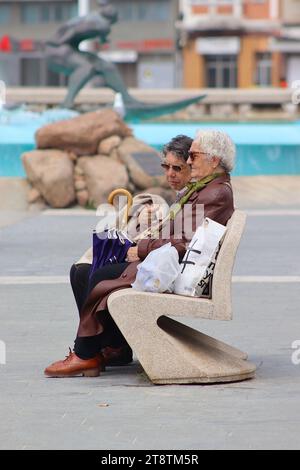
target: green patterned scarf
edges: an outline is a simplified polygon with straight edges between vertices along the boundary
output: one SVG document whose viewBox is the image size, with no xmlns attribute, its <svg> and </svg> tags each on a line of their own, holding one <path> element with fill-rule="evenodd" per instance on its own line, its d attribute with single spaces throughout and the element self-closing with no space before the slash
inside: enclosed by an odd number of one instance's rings
<svg viewBox="0 0 300 470">
<path fill-rule="evenodd" d="M 146 229 L 142 234 L 135 238 L 135 241 L 150 237 L 158 238 L 160 229 L 164 226 L 164 224 L 170 220 L 174 220 L 177 214 L 178 214 L 194 192 L 203 189 L 210 182 L 216 178 L 222 175 L 222 173 L 214 173 L 198 181 L 187 184 L 187 190 L 178 202 L 172 205 L 168 214 L 165 218 L 158 223 L 155 227 Z"/>
<path fill-rule="evenodd" d="M 198 181 L 190 183 L 187 184 L 187 190 L 180 200 L 176 203 L 171 206 L 169 214 L 169 219 L 174 220 L 176 216 L 189 199 L 193 193 L 202 189 L 210 182 L 221 175 L 223 173 L 214 173 L 212 174 L 207 176 Z"/>
</svg>

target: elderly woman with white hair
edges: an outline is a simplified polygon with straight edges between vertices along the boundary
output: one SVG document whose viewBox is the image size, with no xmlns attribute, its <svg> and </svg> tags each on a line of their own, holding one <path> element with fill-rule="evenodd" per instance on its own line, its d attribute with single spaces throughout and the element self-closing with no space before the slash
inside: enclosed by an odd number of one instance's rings
<svg viewBox="0 0 300 470">
<path fill-rule="evenodd" d="M 52 377 L 68 377 L 76 375 L 91 376 L 99 376 L 105 365 L 105 358 L 99 352 L 104 335 L 108 335 L 114 327 L 107 308 L 107 297 L 116 290 L 131 287 L 136 277 L 138 264 L 152 251 L 169 242 L 175 247 L 181 260 L 193 235 L 193 231 L 197 228 L 197 219 L 199 215 L 199 208 L 204 206 L 204 216 L 212 219 L 221 224 L 226 225 L 234 210 L 233 197 L 229 174 L 234 165 L 235 151 L 235 145 L 226 133 L 214 130 L 200 130 L 190 148 L 187 162 L 191 168 L 191 180 L 180 194 L 180 198 L 175 205 L 171 207 L 168 215 L 160 227 L 149 233 L 128 250 L 127 257 L 128 265 L 119 277 L 113 278 L 106 277 L 92 289 L 82 309 L 74 352 L 71 351 L 65 360 L 57 361 L 46 368 L 45 375 Z M 192 216 L 192 223 L 184 223 Z M 168 223 L 167 237 L 165 229 Z M 190 210 L 185 210 L 188 204 Z"/>
<path fill-rule="evenodd" d="M 191 167 L 191 182 L 197 185 L 198 181 L 201 187 L 201 181 L 208 178 L 209 182 L 199 191 L 194 192 L 189 199 L 189 203 L 204 204 L 204 215 L 224 225 L 226 225 L 234 210 L 232 188 L 230 178 L 230 173 L 234 166 L 236 150 L 235 145 L 231 139 L 225 132 L 209 129 L 197 131 L 198 132 L 191 146 L 187 162 Z"/>
</svg>

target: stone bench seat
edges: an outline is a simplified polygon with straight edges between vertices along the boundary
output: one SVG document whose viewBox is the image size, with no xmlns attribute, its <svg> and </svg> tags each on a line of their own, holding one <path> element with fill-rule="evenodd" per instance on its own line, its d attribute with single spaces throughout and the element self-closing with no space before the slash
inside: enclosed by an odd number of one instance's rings
<svg viewBox="0 0 300 470">
<path fill-rule="evenodd" d="M 247 354 L 225 343 L 204 334 L 179 322 L 171 317 L 201 318 L 212 320 L 232 320 L 232 300 L 231 295 L 232 273 L 236 253 L 245 225 L 246 216 L 242 211 L 236 210 L 227 224 L 228 228 L 217 259 L 213 275 L 211 299 L 190 297 L 173 294 L 140 292 L 132 289 L 125 289 L 112 293 L 108 299 L 108 307 L 112 316 L 135 353 L 150 380 L 155 384 L 206 383 L 238 381 L 254 377 L 256 366 L 247 360 Z"/>
</svg>

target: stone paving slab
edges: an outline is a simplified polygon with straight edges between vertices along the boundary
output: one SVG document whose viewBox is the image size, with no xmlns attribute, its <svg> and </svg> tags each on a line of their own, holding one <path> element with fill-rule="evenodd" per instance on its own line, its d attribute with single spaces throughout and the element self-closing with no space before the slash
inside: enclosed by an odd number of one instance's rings
<svg viewBox="0 0 300 470">
<path fill-rule="evenodd" d="M 6 227 L 17 223 L 28 217 L 34 215 L 27 211 L 0 211 L 0 228 Z"/>
</svg>

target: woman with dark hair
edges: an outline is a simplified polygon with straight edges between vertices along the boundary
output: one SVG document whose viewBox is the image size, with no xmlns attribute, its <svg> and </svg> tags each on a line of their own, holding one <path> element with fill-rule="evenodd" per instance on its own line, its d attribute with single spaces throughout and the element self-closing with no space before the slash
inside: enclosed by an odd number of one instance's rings
<svg viewBox="0 0 300 470">
<path fill-rule="evenodd" d="M 178 135 L 172 139 L 169 143 L 164 146 L 162 151 L 163 157 L 162 168 L 165 170 L 166 178 L 171 188 L 176 191 L 180 191 L 184 189 L 189 181 L 191 176 L 190 171 L 190 166 L 186 163 L 189 156 L 189 151 L 193 141 L 191 138 L 184 135 Z"/>
<path fill-rule="evenodd" d="M 57 370 L 57 367 L 48 367 L 45 372 L 47 376 L 64 376 L 96 373 L 97 367 L 92 367 L 92 373 L 89 367 L 85 370 L 82 366 L 82 361 L 90 360 L 91 364 L 97 366 L 98 360 L 89 359 L 97 354 L 102 360 L 101 367 L 126 365 L 132 361 L 132 351 L 125 339 L 110 315 L 107 309 L 103 309 L 98 317 L 103 329 L 102 333 L 95 335 L 78 335 L 75 341 L 74 351 L 69 357 L 73 360 L 59 361 L 62 366 L 66 365 L 68 369 Z M 128 253 L 128 262 L 106 266 L 96 271 L 89 282 L 89 274 L 92 261 L 92 249 L 89 249 L 77 263 L 72 265 L 70 272 L 70 281 L 78 309 L 81 323 L 87 320 L 81 316 L 92 291 L 99 283 L 119 278 L 126 269 L 131 261 L 137 260 L 136 251 L 138 247 L 133 247 Z M 177 192 L 177 199 L 188 183 L 191 176 L 190 167 L 186 162 L 189 156 L 189 150 L 193 141 L 190 137 L 183 135 L 178 135 L 165 145 L 162 152 L 162 167 L 165 172 L 166 178 L 171 188 Z M 153 202 L 159 196 L 152 195 Z M 88 361 L 84 364 L 89 366 Z M 73 371 L 70 374 L 69 369 Z"/>
</svg>

